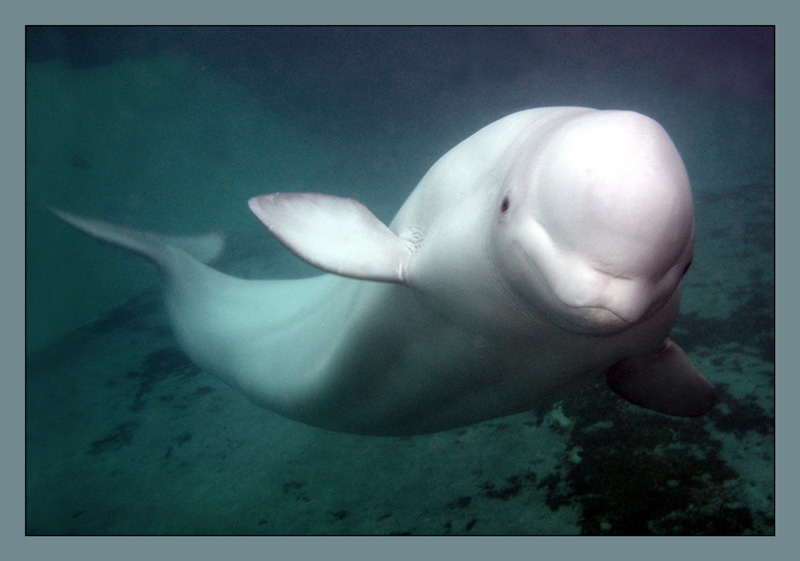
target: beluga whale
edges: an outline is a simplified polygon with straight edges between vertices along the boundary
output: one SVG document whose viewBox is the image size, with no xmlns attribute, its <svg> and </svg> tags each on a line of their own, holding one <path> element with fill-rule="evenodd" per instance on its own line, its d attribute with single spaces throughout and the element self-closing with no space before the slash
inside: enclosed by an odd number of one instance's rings
<svg viewBox="0 0 800 561">
<path fill-rule="evenodd" d="M 307 192 L 264 194 L 248 200 L 251 211 L 284 246 L 324 273 L 302 279 L 246 280 L 224 274 L 207 265 L 223 251 L 222 235 L 169 237 L 52 209 L 62 220 L 90 235 L 133 251 L 154 262 L 160 270 L 169 319 L 180 346 L 199 367 L 236 388 L 255 403 L 288 418 L 329 430 L 370 435 L 409 435 L 436 432 L 552 405 L 569 391 L 604 377 L 611 389 L 629 402 L 667 415 L 691 417 L 705 414 L 714 404 L 714 389 L 669 336 L 681 303 L 681 280 L 692 262 L 695 233 L 692 193 L 683 161 L 667 133 L 657 122 L 637 112 L 554 106 L 520 111 L 486 126 L 450 150 L 431 167 L 387 226 L 356 200 Z"/>
</svg>

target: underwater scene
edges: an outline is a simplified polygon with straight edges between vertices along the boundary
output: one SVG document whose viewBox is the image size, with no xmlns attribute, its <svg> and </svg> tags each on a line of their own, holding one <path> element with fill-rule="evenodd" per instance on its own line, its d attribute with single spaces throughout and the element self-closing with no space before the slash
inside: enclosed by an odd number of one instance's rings
<svg viewBox="0 0 800 561">
<path fill-rule="evenodd" d="M 37 535 L 775 535 L 775 308 L 774 27 L 57 27 L 26 27 L 26 253 L 25 532 Z M 669 335 L 714 388 L 716 403 L 700 416 L 673 416 L 635 405 L 611 390 L 603 375 L 565 386 L 535 408 L 473 422 L 423 434 L 375 435 L 352 434 L 295 421 L 247 399 L 250 386 L 213 377 L 186 354 L 186 334 L 171 327 L 162 281 L 170 278 L 140 256 L 97 241 L 59 221 L 52 209 L 174 237 L 216 232 L 213 268 L 238 278 L 285 280 L 286 294 L 302 297 L 307 284 L 296 284 L 321 272 L 297 256 L 292 236 L 248 206 L 249 199 L 272 193 L 310 192 L 356 200 L 387 225 L 437 160 L 480 129 L 518 111 L 552 107 L 634 110 L 657 121 L 669 135 L 688 173 L 694 207 L 694 255 L 683 279 L 680 312 Z M 439 341 L 426 329 L 437 322 L 421 314 L 419 325 L 399 326 L 412 301 L 334 293 L 318 307 L 341 306 L 340 318 L 372 305 L 372 324 L 358 325 L 358 346 L 376 364 L 393 364 L 380 345 L 396 334 L 433 342 L 413 357 L 421 380 L 426 362 L 459 348 L 448 331 Z M 315 360 L 351 326 L 342 318 L 341 329 L 320 343 L 313 330 L 287 328 L 280 351 L 257 356 L 265 365 Z M 336 398 L 377 419 L 394 405 L 391 388 Z M 482 167 L 483 145 L 446 174 L 479 183 L 492 175 Z M 246 321 L 263 313 L 235 300 L 242 318 L 223 312 L 227 333 L 250 344 Z M 193 353 L 221 366 L 240 363 L 198 337 Z M 478 390 L 469 411 L 500 410 L 495 393 Z M 446 268 L 462 241 L 458 237 L 427 266 Z M 468 358 L 451 357 L 455 364 L 485 360 L 476 341 Z M 148 245 L 134 249 L 154 260 L 170 260 Z M 541 352 L 548 357 L 562 341 L 542 340 Z M 193 311 L 205 321 L 214 309 L 196 304 Z M 398 295 L 409 287 L 382 282 Z M 453 274 L 432 277 L 446 286 Z M 323 401 L 334 391 L 319 386 Z"/>
</svg>

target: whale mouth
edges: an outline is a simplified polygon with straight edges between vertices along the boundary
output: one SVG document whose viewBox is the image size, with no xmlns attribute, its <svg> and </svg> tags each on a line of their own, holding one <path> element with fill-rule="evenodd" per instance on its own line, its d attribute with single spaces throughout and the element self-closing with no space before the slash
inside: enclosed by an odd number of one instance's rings
<svg viewBox="0 0 800 561">
<path fill-rule="evenodd" d="M 572 306 L 563 302 L 561 303 L 577 313 L 564 318 L 564 320 L 579 329 L 584 329 L 591 332 L 609 333 L 614 333 L 625 330 L 637 322 L 631 322 L 621 317 L 608 308 L 584 306 Z"/>
<path fill-rule="evenodd" d="M 609 335 L 623 331 L 641 322 L 648 316 L 648 312 L 637 313 L 635 317 L 627 318 L 610 308 L 596 305 L 582 305 L 572 304 L 559 296 L 559 292 L 552 285 L 544 271 L 531 257 L 517 240 L 515 244 L 525 261 L 542 281 L 546 294 L 539 293 L 539 297 L 544 296 L 549 305 L 538 305 L 537 309 L 545 316 L 550 323 L 574 333 Z M 623 279 L 610 273 L 602 273 L 612 277 Z M 537 288 L 533 288 L 534 296 Z M 527 297 L 523 291 L 522 296 Z"/>
<path fill-rule="evenodd" d="M 611 335 L 627 330 L 641 321 L 629 321 L 607 308 L 594 306 L 572 306 L 560 300 L 558 302 L 569 312 L 560 316 L 553 322 L 572 332 L 586 334 Z"/>
</svg>

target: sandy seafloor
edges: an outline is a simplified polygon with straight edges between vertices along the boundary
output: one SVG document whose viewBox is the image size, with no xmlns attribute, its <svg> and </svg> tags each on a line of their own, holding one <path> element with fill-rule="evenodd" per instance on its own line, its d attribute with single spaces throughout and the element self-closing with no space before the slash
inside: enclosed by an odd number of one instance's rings
<svg viewBox="0 0 800 561">
<path fill-rule="evenodd" d="M 754 150 L 761 159 L 732 173 L 696 173 L 705 166 L 726 170 L 725 162 L 695 160 L 682 149 L 701 140 L 675 138 L 694 180 L 697 230 L 696 258 L 685 280 L 682 313 L 672 335 L 718 390 L 718 403 L 708 416 L 688 420 L 667 417 L 632 406 L 598 383 L 548 408 L 432 435 L 397 438 L 352 436 L 313 428 L 263 410 L 195 366 L 179 349 L 168 325 L 156 285 L 28 356 L 26 379 L 26 533 L 31 534 L 278 534 L 553 535 L 590 534 L 771 535 L 775 531 L 774 431 L 774 190 L 770 150 Z M 310 272 L 277 244 L 265 251 L 262 241 L 233 234 L 219 268 L 249 277 L 289 276 Z M 378 162 L 364 162 L 363 171 L 403 166 L 404 157 L 433 163 L 438 155 L 407 145 Z M 762 107 L 719 128 L 705 127 L 700 135 L 717 135 L 720 145 L 736 126 L 774 117 Z M 388 206 L 404 199 L 395 193 L 374 199 Z M 211 216 L 198 218 L 195 232 L 215 225 Z M 735 170 L 736 150 L 714 156 L 728 159 Z M 91 167 L 90 161 L 73 160 L 74 167 Z M 697 111 L 700 123 L 709 114 Z"/>
</svg>

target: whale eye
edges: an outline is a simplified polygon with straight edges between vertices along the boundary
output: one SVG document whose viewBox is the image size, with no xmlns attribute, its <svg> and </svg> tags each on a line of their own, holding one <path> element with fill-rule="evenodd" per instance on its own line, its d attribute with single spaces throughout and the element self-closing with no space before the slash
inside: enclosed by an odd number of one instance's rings
<svg viewBox="0 0 800 561">
<path fill-rule="evenodd" d="M 508 196 L 505 196 L 502 201 L 501 206 L 501 212 L 505 213 L 508 209 L 510 204 Z"/>
</svg>

